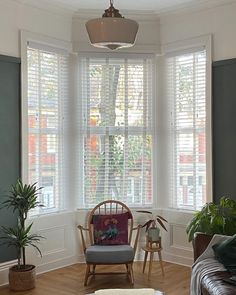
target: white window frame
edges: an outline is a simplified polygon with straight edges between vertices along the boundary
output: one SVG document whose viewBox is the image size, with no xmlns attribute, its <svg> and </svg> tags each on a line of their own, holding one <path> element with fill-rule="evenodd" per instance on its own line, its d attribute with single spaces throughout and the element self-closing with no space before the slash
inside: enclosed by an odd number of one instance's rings
<svg viewBox="0 0 236 295">
<path fill-rule="evenodd" d="M 106 58 L 131 58 L 144 57 L 153 59 L 153 69 L 152 74 L 153 78 L 152 89 L 152 106 L 151 113 L 153 121 L 152 128 L 148 131 L 152 136 L 152 167 L 151 165 L 152 173 L 152 204 L 144 206 L 147 208 L 152 208 L 156 206 L 157 200 L 157 194 L 155 189 L 156 183 L 155 178 L 156 180 L 156 171 L 155 167 L 156 155 L 156 137 L 155 133 L 156 127 L 155 119 L 156 101 L 156 59 L 153 53 L 119 53 L 100 53 L 96 52 L 92 53 L 88 52 L 81 52 L 78 54 L 78 58 L 84 57 L 93 58 L 99 57 Z M 88 209 L 84 203 L 83 181 L 83 174 L 82 169 L 79 169 L 78 174 L 78 181 L 77 186 L 79 194 L 83 197 L 79 198 L 77 203 L 79 208 Z M 79 167 L 83 167 L 83 152 L 81 148 L 78 158 L 78 163 Z M 82 119 L 82 101 L 79 100 L 78 107 L 79 111 L 78 112 L 78 116 Z M 83 146 L 83 136 L 79 136 L 78 143 L 79 141 L 79 146 Z M 133 126 L 134 134 L 140 134 L 136 127 Z M 77 73 L 78 77 L 80 77 L 80 68 Z M 109 129 L 114 129 L 114 134 L 116 134 L 116 127 L 112 128 Z M 129 207 L 136 208 L 141 208 L 135 205 Z M 103 127 L 96 127 L 97 131 L 100 128 L 102 131 Z M 78 87 L 81 87 L 79 79 Z M 78 94 L 80 92 L 78 88 L 77 90 Z M 81 129 L 80 131 L 82 134 L 83 132 Z M 81 97 L 80 93 L 78 97 Z M 100 135 L 103 132 L 99 132 Z"/>
<path fill-rule="evenodd" d="M 206 135 L 206 201 L 209 202 L 213 200 L 212 189 L 212 118 L 212 110 L 211 106 L 212 104 L 211 100 L 212 96 L 212 89 L 211 91 L 212 79 L 211 71 L 212 55 L 211 49 L 212 41 L 212 35 L 204 35 L 206 36 L 201 36 L 187 40 L 179 41 L 162 46 L 162 50 L 164 58 L 170 56 L 181 54 L 189 53 L 193 52 L 196 48 L 204 48 L 206 51 L 206 129 L 205 127 Z M 167 200 L 169 201 L 166 207 L 170 207 L 174 209 L 178 209 L 173 206 L 173 200 Z M 181 210 L 186 211 L 190 211 L 183 207 Z"/>
<path fill-rule="evenodd" d="M 72 50 L 72 46 L 70 42 L 65 41 L 52 38 L 51 37 L 33 33 L 26 31 L 21 31 L 21 86 L 22 84 L 21 91 L 21 98 L 22 96 L 21 103 L 21 178 L 23 182 L 28 183 L 28 167 L 29 169 L 28 162 L 28 105 L 27 94 L 28 90 L 27 75 L 27 49 L 29 42 L 33 43 L 42 44 L 42 48 L 57 48 L 59 52 L 68 52 L 68 55 Z M 54 213 L 62 209 L 48 209 L 48 210 L 45 209 L 37 211 L 36 215 L 48 214 L 49 213 Z M 61 200 L 62 204 L 66 200 Z"/>
</svg>

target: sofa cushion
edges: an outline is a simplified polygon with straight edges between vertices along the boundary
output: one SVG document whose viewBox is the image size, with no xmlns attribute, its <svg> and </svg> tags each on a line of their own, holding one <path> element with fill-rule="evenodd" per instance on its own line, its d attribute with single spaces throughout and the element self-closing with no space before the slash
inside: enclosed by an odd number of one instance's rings
<svg viewBox="0 0 236 295">
<path fill-rule="evenodd" d="M 134 255 L 134 249 L 129 245 L 90 245 L 86 250 L 86 262 L 89 263 L 113 264 L 118 263 L 125 263 L 133 261 Z"/>
<path fill-rule="evenodd" d="M 217 258 L 219 262 L 223 264 L 228 271 L 234 274 L 236 274 L 236 235 L 233 236 L 212 246 L 213 249 L 215 254 L 216 260 Z"/>
</svg>

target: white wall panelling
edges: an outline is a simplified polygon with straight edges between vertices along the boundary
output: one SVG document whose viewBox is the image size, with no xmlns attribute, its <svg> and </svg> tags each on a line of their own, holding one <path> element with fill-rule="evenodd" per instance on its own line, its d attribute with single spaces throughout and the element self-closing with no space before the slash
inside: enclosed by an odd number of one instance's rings
<svg viewBox="0 0 236 295">
<path fill-rule="evenodd" d="M 3 263 L 0 264 L 0 286 L 6 284 L 8 281 L 8 269 L 12 266 L 17 263 L 17 260 L 12 261 Z"/>
<path fill-rule="evenodd" d="M 29 222 L 33 221 L 34 222 L 32 230 L 46 238 L 42 239 L 39 246 L 42 252 L 42 259 L 34 248 L 30 247 L 27 248 L 27 256 L 28 262 L 37 265 L 37 271 L 38 273 L 50 270 L 56 268 L 75 263 L 79 261 L 78 241 L 77 230 L 76 225 L 77 225 L 75 212 L 64 212 L 55 214 L 40 216 L 40 217 L 29 220 Z"/>
<path fill-rule="evenodd" d="M 169 229 L 167 234 L 163 232 L 162 236 L 163 250 L 163 260 L 189 266 L 193 263 L 193 255 L 192 244 L 188 242 L 186 232 L 186 225 L 193 216 L 193 213 L 182 212 L 180 215 L 180 212 L 173 210 L 162 210 L 162 215 L 168 220 L 169 224 Z"/>
</svg>

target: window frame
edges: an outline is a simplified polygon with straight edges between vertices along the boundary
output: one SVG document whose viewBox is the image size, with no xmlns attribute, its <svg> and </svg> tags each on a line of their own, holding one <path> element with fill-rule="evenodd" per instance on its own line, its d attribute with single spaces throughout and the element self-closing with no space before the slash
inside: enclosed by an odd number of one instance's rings
<svg viewBox="0 0 236 295">
<path fill-rule="evenodd" d="M 28 162 L 28 103 L 27 95 L 28 91 L 28 70 L 27 53 L 28 43 L 35 43 L 40 46 L 42 46 L 42 49 L 48 50 L 53 49 L 59 52 L 61 52 L 70 54 L 72 50 L 72 46 L 70 42 L 68 42 L 37 34 L 22 30 L 20 33 L 21 35 L 21 85 L 22 85 L 21 90 L 21 145 L 21 177 L 23 182 L 28 183 L 28 171 L 29 167 Z M 46 209 L 40 209 L 36 212 L 32 212 L 31 216 L 38 216 L 52 213 L 59 212 L 65 209 L 63 204 L 65 203 L 64 197 L 60 195 L 62 207 L 53 209 L 50 208 Z"/>
<path fill-rule="evenodd" d="M 178 41 L 173 43 L 162 46 L 162 50 L 164 55 L 163 59 L 173 56 L 195 52 L 198 49 L 204 48 L 206 51 L 206 120 L 205 124 L 206 144 L 206 202 L 209 202 L 213 200 L 212 189 L 212 118 L 211 120 L 212 114 L 211 106 L 212 90 L 211 91 L 212 79 L 211 70 L 212 54 L 211 50 L 212 36 L 210 35 L 206 35 L 186 40 Z M 186 211 L 190 212 L 195 210 L 182 207 L 184 208 L 179 208 L 174 206 L 174 201 L 171 196 L 171 192 L 169 190 L 168 195 L 169 195 L 168 202 L 169 203 L 164 206 L 174 209 L 182 211 Z M 170 178 L 166 181 L 170 183 Z M 164 177 L 168 178 L 167 173 Z M 164 79 L 167 77 L 164 75 Z M 166 100 L 166 95 L 164 95 L 164 96 Z M 174 161 L 172 158 L 170 161 Z M 171 120 L 169 117 L 169 121 Z M 166 83 L 166 81 L 163 82 Z"/>
<path fill-rule="evenodd" d="M 156 59 L 154 53 L 100 53 L 80 52 L 78 55 L 78 61 L 82 58 L 94 58 L 92 59 L 101 58 L 119 58 L 124 59 L 147 58 L 152 60 L 152 77 L 153 77 L 151 94 L 152 98 L 151 105 L 152 103 L 151 114 L 152 118 L 155 118 L 156 99 Z M 152 186 L 152 204 L 144 206 L 147 208 L 151 208 L 156 205 L 156 192 L 154 189 L 155 182 L 153 180 L 156 176 L 156 171 L 154 168 L 154 159 L 156 158 L 155 154 L 156 154 L 154 133 L 155 127 L 155 120 L 152 121 L 152 127 L 147 129 L 149 134 L 152 136 L 152 155 L 151 168 L 152 174 L 151 178 Z M 79 185 L 77 186 L 79 189 L 79 194 L 83 196 L 77 203 L 79 208 L 84 209 L 88 209 L 87 205 L 84 200 L 84 195 L 83 189 L 83 173 L 81 168 L 79 171 Z M 91 134 L 99 135 L 106 134 L 106 127 L 97 126 L 95 127 L 91 127 Z M 139 127 L 133 126 L 135 127 L 129 127 L 132 131 L 132 135 L 143 135 Z M 110 133 L 115 135 L 119 133 L 116 128 L 123 129 L 125 128 L 123 127 L 112 126 L 114 127 L 109 127 Z M 83 120 L 82 107 L 82 100 L 79 99 L 78 107 L 80 111 L 79 110 L 78 114 L 81 120 Z M 79 166 L 83 168 L 83 155 L 82 150 L 79 154 L 78 159 Z M 79 137 L 79 146 L 83 146 L 83 138 L 84 132 L 80 127 L 80 131 L 83 135 Z M 81 79 L 78 78 L 79 82 L 77 91 L 80 92 L 82 86 Z M 77 73 L 78 77 L 82 76 L 80 67 Z M 136 205 L 128 205 L 132 208 L 140 208 L 140 206 Z M 78 96 L 81 97 L 81 92 Z"/>
</svg>

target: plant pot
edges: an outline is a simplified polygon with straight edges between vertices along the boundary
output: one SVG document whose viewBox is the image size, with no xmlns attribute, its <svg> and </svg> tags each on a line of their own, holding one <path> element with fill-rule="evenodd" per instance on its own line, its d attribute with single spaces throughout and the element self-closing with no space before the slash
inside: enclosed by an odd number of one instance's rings
<svg viewBox="0 0 236 295">
<path fill-rule="evenodd" d="M 148 229 L 147 234 L 147 240 L 150 242 L 155 242 L 159 241 L 160 237 L 160 229 L 157 227 L 152 227 Z"/>
<path fill-rule="evenodd" d="M 35 266 L 33 265 L 25 265 L 27 266 L 23 269 L 21 269 L 19 270 L 16 265 L 13 265 L 9 270 L 9 287 L 11 290 L 18 291 L 23 291 L 27 290 L 32 289 L 35 287 L 35 279 L 36 275 Z"/>
</svg>

